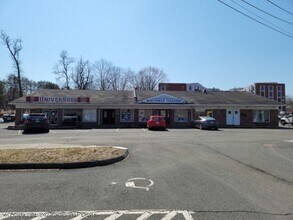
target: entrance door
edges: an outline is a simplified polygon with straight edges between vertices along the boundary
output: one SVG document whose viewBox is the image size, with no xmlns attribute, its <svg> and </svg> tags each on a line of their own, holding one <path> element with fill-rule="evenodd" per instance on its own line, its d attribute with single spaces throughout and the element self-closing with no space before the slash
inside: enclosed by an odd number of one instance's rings
<svg viewBox="0 0 293 220">
<path fill-rule="evenodd" d="M 240 124 L 240 110 L 238 109 L 227 109 L 226 114 L 226 124 L 229 125 L 234 125 L 239 126 Z"/>
<path fill-rule="evenodd" d="M 44 112 L 42 113 L 46 114 L 50 121 L 50 125 L 53 126 L 57 126 L 58 124 L 58 119 L 57 110 L 55 109 L 47 109 L 42 111 Z"/>
<path fill-rule="evenodd" d="M 106 109 L 108 110 L 103 110 L 103 124 L 115 124 L 115 110 L 111 109 Z"/>
<path fill-rule="evenodd" d="M 165 120 L 167 125 L 170 124 L 170 110 L 156 110 L 156 115 L 158 115 L 163 116 Z"/>
</svg>

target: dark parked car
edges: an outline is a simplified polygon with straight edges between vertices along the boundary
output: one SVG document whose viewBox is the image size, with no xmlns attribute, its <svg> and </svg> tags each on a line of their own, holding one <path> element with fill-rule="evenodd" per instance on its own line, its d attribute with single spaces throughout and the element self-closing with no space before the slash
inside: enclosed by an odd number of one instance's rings
<svg viewBox="0 0 293 220">
<path fill-rule="evenodd" d="M 4 122 L 14 122 L 15 120 L 15 115 L 13 114 L 4 114 L 3 117 Z"/>
<path fill-rule="evenodd" d="M 29 114 L 26 118 L 24 122 L 24 132 L 25 132 L 33 130 L 39 131 L 43 131 L 48 133 L 49 131 L 49 120 L 46 116 L 45 114 Z"/>
<path fill-rule="evenodd" d="M 201 129 L 209 129 L 218 130 L 218 125 L 219 125 L 217 121 L 214 118 L 206 116 L 200 116 L 196 117 L 196 118 L 193 123 L 193 127 L 195 127 Z"/>
</svg>

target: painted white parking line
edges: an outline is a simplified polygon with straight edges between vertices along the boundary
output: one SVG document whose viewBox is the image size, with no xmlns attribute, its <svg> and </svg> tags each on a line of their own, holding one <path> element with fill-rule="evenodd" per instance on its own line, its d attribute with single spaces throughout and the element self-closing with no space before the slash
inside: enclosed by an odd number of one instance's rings
<svg viewBox="0 0 293 220">
<path fill-rule="evenodd" d="M 21 130 L 19 130 L 18 133 L 19 136 L 21 134 Z"/>
<path fill-rule="evenodd" d="M 80 215 L 76 217 L 69 220 L 80 220 L 89 216 L 90 215 Z"/>
<path fill-rule="evenodd" d="M 162 220 L 170 220 L 177 215 L 177 212 L 176 211 L 172 211 L 170 212 L 163 217 Z"/>
<path fill-rule="evenodd" d="M 44 219 L 48 216 L 41 216 L 33 218 L 30 220 L 39 220 Z"/>
<path fill-rule="evenodd" d="M 118 213 L 115 213 L 110 216 L 104 219 L 107 220 L 113 220 L 117 219 L 125 213 L 116 212 Z"/>
<path fill-rule="evenodd" d="M 139 218 L 138 216 L 137 220 L 145 220 L 149 218 L 153 213 L 147 212 L 143 213 Z"/>
<path fill-rule="evenodd" d="M 185 210 L 185 211 L 182 212 L 183 215 L 186 220 L 193 220 L 193 218 L 190 212 L 189 212 Z"/>
<path fill-rule="evenodd" d="M 0 220 L 3 220 L 8 218 L 10 217 L 6 216 L 0 214 Z"/>
<path fill-rule="evenodd" d="M 291 142 L 292 144 L 293 140 L 284 140 L 284 142 Z"/>
<path fill-rule="evenodd" d="M 117 128 L 116 131 L 117 133 L 119 130 L 119 128 Z"/>
<path fill-rule="evenodd" d="M 166 220 L 170 220 L 174 218 L 177 214 L 180 218 L 185 217 L 182 219 L 189 220 L 193 220 L 192 214 L 195 212 L 183 210 L 116 210 L 118 211 L 110 210 L 103 210 L 105 211 L 99 210 L 101 211 L 69 211 L 47 212 L 0 212 L 0 220 L 8 220 L 16 217 L 23 218 L 21 217 L 32 218 L 29 220 L 39 220 L 48 218 L 52 219 L 60 217 L 72 220 L 81 220 L 87 217 L 92 216 L 105 216 L 105 220 L 115 220 L 124 215 L 125 215 L 126 219 L 128 215 L 139 215 L 136 220 L 147 220 L 150 216 L 161 215 L 165 215 L 162 219 Z"/>
</svg>

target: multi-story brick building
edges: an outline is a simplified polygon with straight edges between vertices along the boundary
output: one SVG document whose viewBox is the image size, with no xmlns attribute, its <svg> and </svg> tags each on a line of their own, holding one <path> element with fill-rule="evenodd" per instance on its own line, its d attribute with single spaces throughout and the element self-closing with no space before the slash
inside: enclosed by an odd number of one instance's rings
<svg viewBox="0 0 293 220">
<path fill-rule="evenodd" d="M 255 83 L 244 89 L 244 90 L 266 98 L 274 100 L 280 103 L 279 110 L 285 110 L 286 97 L 285 90 L 285 85 L 284 83 L 270 82 L 257 82 L 259 83 Z"/>
<path fill-rule="evenodd" d="M 207 88 L 202 85 L 199 83 L 159 83 L 159 91 L 186 91 L 190 92 L 199 91 L 220 91 L 219 89 L 213 88 Z"/>
<path fill-rule="evenodd" d="M 186 91 L 187 87 L 186 83 L 159 83 L 159 91 Z"/>
</svg>

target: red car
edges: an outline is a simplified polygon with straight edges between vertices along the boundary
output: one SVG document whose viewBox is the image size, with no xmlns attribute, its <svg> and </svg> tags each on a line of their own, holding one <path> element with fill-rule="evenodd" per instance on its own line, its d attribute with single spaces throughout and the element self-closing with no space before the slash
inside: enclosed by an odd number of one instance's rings
<svg viewBox="0 0 293 220">
<path fill-rule="evenodd" d="M 163 116 L 150 116 L 150 118 L 147 122 L 147 126 L 149 130 L 153 129 L 154 128 L 160 128 L 165 130 L 166 128 L 166 123 Z"/>
</svg>

